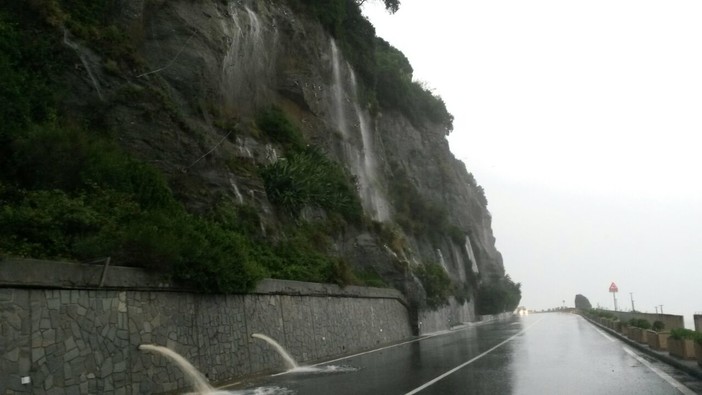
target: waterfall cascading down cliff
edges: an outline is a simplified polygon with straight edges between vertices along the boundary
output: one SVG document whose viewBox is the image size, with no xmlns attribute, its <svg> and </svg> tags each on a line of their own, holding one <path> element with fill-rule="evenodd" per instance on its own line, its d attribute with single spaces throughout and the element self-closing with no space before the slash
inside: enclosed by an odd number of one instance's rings
<svg viewBox="0 0 702 395">
<path fill-rule="evenodd" d="M 354 109 L 357 115 L 362 139 L 363 173 L 365 181 L 364 183 L 365 189 L 361 191 L 363 196 L 371 202 L 375 219 L 382 221 L 390 220 L 390 212 L 388 203 L 382 194 L 382 190 L 379 179 L 379 172 L 376 157 L 374 140 L 373 139 L 373 130 L 369 121 L 369 117 L 366 111 L 362 109 L 359 103 L 360 101 L 355 75 L 350 67 L 347 63 L 350 76 Z"/>
<path fill-rule="evenodd" d="M 273 49 L 277 40 L 277 31 L 273 28 L 265 28 L 256 13 L 246 6 L 242 9 L 233 1 L 228 4 L 228 18 L 222 18 L 222 29 L 226 34 L 226 48 L 221 65 L 221 88 L 224 108 L 228 111 L 247 109 L 251 107 L 265 103 L 266 93 L 261 91 L 262 81 L 270 81 L 274 74 L 274 53 Z"/>
<path fill-rule="evenodd" d="M 63 39 L 63 43 L 67 46 L 75 51 L 79 58 L 83 66 L 89 77 L 92 84 L 95 89 L 98 96 L 101 101 L 105 101 L 100 84 L 97 78 L 96 79 L 94 68 L 89 60 L 89 52 L 84 48 L 75 42 L 70 39 L 68 30 L 64 29 Z"/>
<path fill-rule="evenodd" d="M 465 248 L 469 258 L 471 262 L 471 266 L 472 270 L 475 274 L 479 274 L 479 269 L 477 263 L 474 253 L 470 238 L 469 236 L 466 236 Z"/>
<path fill-rule="evenodd" d="M 437 251 L 438 260 L 440 265 L 444 270 L 447 274 L 451 272 L 449 271 L 445 260 L 441 250 L 437 248 L 436 253 Z"/>
<path fill-rule="evenodd" d="M 243 196 L 240 191 L 236 183 L 236 182 L 232 176 L 229 176 L 229 181 L 235 196 L 238 204 L 243 204 L 244 202 Z"/>
<path fill-rule="evenodd" d="M 340 58 L 338 48 L 334 40 L 331 39 L 332 66 L 333 80 L 332 88 L 333 92 L 336 125 L 344 140 L 348 139 L 350 134 L 347 123 L 345 111 L 344 96 L 344 88 L 341 73 Z"/>
<path fill-rule="evenodd" d="M 181 176 L 168 167 L 171 163 L 191 162 L 184 153 L 202 149 L 196 129 L 212 131 L 210 139 L 218 141 L 228 132 L 229 122 L 236 122 L 239 129 L 196 168 L 192 168 L 184 198 L 198 208 L 211 204 L 216 194 L 228 194 L 233 201 L 250 205 L 262 215 L 261 224 L 277 224 L 277 214 L 265 197 L 265 189 L 259 176 L 251 168 L 270 164 L 286 153 L 284 148 L 257 129 L 255 121 L 258 110 L 269 106 L 277 106 L 301 132 L 305 141 L 318 146 L 329 158 L 345 167 L 357 180 L 358 192 L 365 214 L 397 231 L 398 243 L 393 244 L 375 229 L 354 229 L 333 241 L 335 252 L 354 268 L 373 268 L 387 281 L 405 292 L 409 298 L 422 298 L 421 286 L 407 269 L 431 262 L 439 263 L 454 281 L 474 281 L 477 274 L 504 273 L 501 256 L 494 246 L 489 213 L 476 194 L 474 183 L 463 165 L 450 152 L 444 129 L 429 119 L 416 119 L 387 103 L 378 103 L 383 112 L 373 116 L 366 106 L 364 81 L 351 69 L 341 49 L 315 17 L 309 18 L 283 3 L 248 0 L 228 0 L 224 2 L 162 2 L 163 12 L 143 12 L 133 17 L 136 25 L 147 27 L 139 48 L 148 64 L 159 68 L 160 84 L 187 123 L 196 127 L 181 134 L 179 123 L 166 118 L 144 119 L 143 110 L 135 106 L 114 114 L 112 124 L 121 125 L 125 119 L 135 126 L 124 132 L 124 139 L 137 153 L 170 171 L 172 179 Z M 405 219 L 405 207 L 395 207 L 389 201 L 388 195 L 399 182 L 412 184 L 413 197 L 431 207 L 450 209 L 449 223 L 458 230 L 471 230 L 470 238 L 455 240 L 444 234 L 428 236 L 400 223 L 393 223 L 392 218 Z M 451 310 L 454 317 L 470 319 L 473 301 L 472 297 L 469 302 L 440 309 Z M 440 329 L 445 317 L 436 313 L 436 325 L 424 325 L 428 329 Z M 101 85 L 107 94 L 118 82 L 105 83 Z M 142 144 L 143 136 L 152 131 L 152 141 Z M 82 81 L 89 87 L 88 75 L 81 69 Z M 139 83 L 146 86 L 153 81 L 142 78 Z M 229 166 L 240 158 L 243 166 Z M 97 75 L 99 83 L 107 76 Z"/>
<path fill-rule="evenodd" d="M 358 179 L 362 204 L 365 210 L 377 221 L 387 221 L 390 217 L 390 210 L 387 201 L 382 192 L 373 141 L 373 131 L 366 113 L 359 105 L 358 88 L 354 72 L 347 62 L 345 70 L 341 67 L 340 54 L 335 42 L 331 39 L 332 64 L 334 109 L 336 126 L 341 134 L 343 139 L 344 154 L 352 172 Z M 350 111 L 357 124 L 358 134 L 353 134 L 356 128 L 350 128 L 347 118 Z M 349 107 L 348 102 L 353 103 Z"/>
</svg>

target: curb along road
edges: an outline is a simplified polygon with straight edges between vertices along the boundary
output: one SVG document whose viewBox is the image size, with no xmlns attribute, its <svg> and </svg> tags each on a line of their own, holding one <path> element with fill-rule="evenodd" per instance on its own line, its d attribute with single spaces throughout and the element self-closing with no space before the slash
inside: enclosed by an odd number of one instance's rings
<svg viewBox="0 0 702 395">
<path fill-rule="evenodd" d="M 694 361 L 685 361 L 671 356 L 666 353 L 656 351 L 647 346 L 634 341 L 616 331 L 602 325 L 582 315 L 581 316 L 592 324 L 601 329 L 632 347 L 682 371 L 698 379 L 702 380 L 702 368 Z"/>
</svg>

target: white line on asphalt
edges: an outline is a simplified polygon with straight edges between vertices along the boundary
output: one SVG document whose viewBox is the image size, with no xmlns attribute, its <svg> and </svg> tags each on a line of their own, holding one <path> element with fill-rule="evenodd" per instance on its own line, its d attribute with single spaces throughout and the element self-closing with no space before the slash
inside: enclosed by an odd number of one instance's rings
<svg viewBox="0 0 702 395">
<path fill-rule="evenodd" d="M 611 342 L 614 342 L 615 340 L 615 339 L 605 333 L 596 327 L 593 326 L 594 329 L 608 340 Z"/>
<path fill-rule="evenodd" d="M 421 337 L 400 343 L 394 344 L 380 348 L 367 351 L 322 362 L 308 366 L 315 366 L 324 365 L 359 356 L 369 354 L 388 349 L 428 339 L 439 336 L 456 333 L 461 330 L 469 329 L 482 323 L 478 323 L 473 325 L 464 325 L 457 330 L 453 330 L 440 331 L 421 336 Z M 225 389 L 239 384 L 242 382 L 234 382 L 236 383 L 231 383 L 217 389 Z M 273 376 L 278 376 L 287 374 L 291 372 L 290 370 L 272 375 Z M 537 323 L 537 321 L 513 337 L 515 337 Z M 491 323 L 492 321 L 486 321 Z M 493 348 L 499 347 L 500 345 Z"/>
<path fill-rule="evenodd" d="M 696 393 L 688 388 L 678 381 L 666 373 L 657 368 L 631 350 L 626 347 L 623 347 L 624 351 L 626 352 L 638 361 L 650 369 L 660 377 L 664 380 L 670 384 L 684 395 L 695 395 Z"/>
<path fill-rule="evenodd" d="M 343 357 L 318 363 L 310 366 L 316 366 L 323 365 L 347 359 L 388 349 L 428 339 L 437 336 L 450 333 L 456 333 L 454 332 L 438 332 L 434 334 L 425 335 L 419 338 L 400 343 L 395 344 L 376 349 L 371 350 Z"/>
<path fill-rule="evenodd" d="M 417 393 L 459 370 L 486 355 L 505 344 L 511 341 L 518 336 L 524 333 L 535 325 L 542 321 L 544 318 L 540 319 L 521 331 L 484 352 L 466 362 L 443 374 L 439 376 L 419 387 L 405 394 L 406 395 L 412 395 Z"/>
<path fill-rule="evenodd" d="M 367 351 L 326 361 L 311 365 L 305 365 L 312 367 L 323 365 L 347 359 L 388 349 L 428 339 L 433 337 L 451 333 L 455 333 L 456 332 L 444 331 L 431 333 L 418 338 L 400 343 L 394 344 L 380 348 Z M 283 372 L 272 374 L 271 377 L 279 376 L 288 374 L 292 372 L 292 370 L 288 370 Z M 234 382 L 236 383 L 231 383 L 217 389 L 223 389 L 231 387 L 235 385 L 240 384 L 240 382 Z"/>
</svg>

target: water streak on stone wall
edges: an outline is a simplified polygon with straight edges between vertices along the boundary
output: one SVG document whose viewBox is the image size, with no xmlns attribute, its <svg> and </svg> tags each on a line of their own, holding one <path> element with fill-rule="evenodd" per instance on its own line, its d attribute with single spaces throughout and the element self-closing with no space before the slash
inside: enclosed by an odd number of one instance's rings
<svg viewBox="0 0 702 395">
<path fill-rule="evenodd" d="M 65 290 L 0 288 L 0 394 L 21 393 L 136 393 L 141 394 L 188 389 L 183 374 L 164 358 L 138 351 L 140 343 L 166 346 L 185 357 L 215 384 L 248 374 L 286 370 L 279 355 L 266 344 L 249 337 L 253 333 L 263 333 L 276 339 L 301 363 L 355 352 L 411 337 L 411 330 L 406 307 L 396 299 L 368 297 L 353 298 L 273 294 L 237 295 L 208 295 L 177 292 L 77 289 Z M 19 380 L 27 375 L 31 378 L 31 384 L 22 385 Z"/>
</svg>

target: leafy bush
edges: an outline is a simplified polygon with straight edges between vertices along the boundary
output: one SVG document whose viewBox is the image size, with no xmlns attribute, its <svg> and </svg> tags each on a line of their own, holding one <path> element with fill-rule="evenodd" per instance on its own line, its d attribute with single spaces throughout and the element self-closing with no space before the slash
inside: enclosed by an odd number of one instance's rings
<svg viewBox="0 0 702 395">
<path fill-rule="evenodd" d="M 302 136 L 298 129 L 288 120 L 283 111 L 276 107 L 271 107 L 261 111 L 257 114 L 256 121 L 257 126 L 270 138 L 274 141 L 288 148 L 296 149 L 300 149 L 304 146 Z"/>
<path fill-rule="evenodd" d="M 376 271 L 370 268 L 364 270 L 356 271 L 353 274 L 360 284 L 371 287 L 385 288 L 389 287 L 385 281 Z"/>
<path fill-rule="evenodd" d="M 84 195 L 72 197 L 59 190 L 25 191 L 12 188 L 0 184 L 0 251 L 12 254 L 40 258 L 55 257 L 66 258 L 72 256 L 76 244 L 82 237 L 97 233 L 106 221 L 105 214 L 98 211 Z"/>
<path fill-rule="evenodd" d="M 648 320 L 644 319 L 636 319 L 632 325 L 632 326 L 637 327 L 643 329 L 649 329 L 651 328 L 651 324 Z"/>
<path fill-rule="evenodd" d="M 376 93 L 381 106 L 398 109 L 412 121 L 417 123 L 424 119 L 443 125 L 447 135 L 453 130 L 453 116 L 448 112 L 442 99 L 412 79 L 413 69 L 404 54 L 382 39 L 376 38 L 375 54 L 377 69 Z"/>
<path fill-rule="evenodd" d="M 613 313 L 605 310 L 597 309 L 592 309 L 591 308 L 590 313 L 593 317 L 598 317 L 610 319 L 619 319 Z"/>
<path fill-rule="evenodd" d="M 68 63 L 62 53 L 56 38 L 41 32 L 41 25 L 37 24 L 24 2 L 0 2 L 0 81 L 0 121 L 0 168 L 6 168 L 10 144 L 15 135 L 32 122 L 46 122 L 54 117 L 54 106 L 59 88 L 53 79 L 58 69 Z"/>
<path fill-rule="evenodd" d="M 114 143 L 104 136 L 82 129 L 51 124 L 29 126 L 23 135 L 16 137 L 11 145 L 12 151 L 9 155 L 12 164 L 6 169 L 6 177 L 27 188 L 55 188 L 72 192 L 79 191 L 97 185 L 104 189 L 111 189 L 133 196 L 141 206 L 152 208 L 173 206 L 175 202 L 171 192 L 162 176 L 153 168 L 133 159 L 127 155 Z"/>
<path fill-rule="evenodd" d="M 658 320 L 657 320 L 652 324 L 651 329 L 657 332 L 660 332 L 664 330 L 665 329 L 665 325 L 662 321 Z"/>
<path fill-rule="evenodd" d="M 361 219 L 362 210 L 355 185 L 351 183 L 352 177 L 341 166 L 327 159 L 325 155 L 315 147 L 308 147 L 288 153 L 287 157 L 262 168 L 261 173 L 268 198 L 273 204 L 283 209 L 294 216 L 298 216 L 303 207 L 308 206 L 318 207 L 341 214 L 346 220 L 357 222 Z"/>
<path fill-rule="evenodd" d="M 514 283 L 508 275 L 507 276 L 494 278 L 483 282 L 478 288 L 476 309 L 479 314 L 483 315 L 492 314 L 496 314 L 508 311 L 513 311 L 518 305 L 521 298 L 521 283 Z"/>
<path fill-rule="evenodd" d="M 420 281 L 426 293 L 426 301 L 429 308 L 435 309 L 448 304 L 448 299 L 453 293 L 453 289 L 451 280 L 443 267 L 435 263 L 420 265 L 413 271 Z"/>
<path fill-rule="evenodd" d="M 695 331 L 689 329 L 683 328 L 675 328 L 670 330 L 670 337 L 676 340 L 681 340 L 686 339 L 695 340 L 699 338 L 699 333 Z"/>
<path fill-rule="evenodd" d="M 612 313 L 611 311 L 594 309 L 596 317 L 597 316 L 598 317 L 612 319 L 617 319 L 617 316 Z"/>
</svg>

